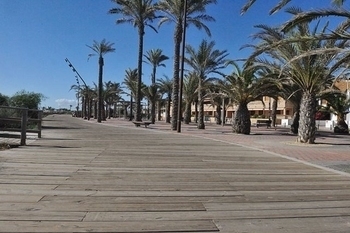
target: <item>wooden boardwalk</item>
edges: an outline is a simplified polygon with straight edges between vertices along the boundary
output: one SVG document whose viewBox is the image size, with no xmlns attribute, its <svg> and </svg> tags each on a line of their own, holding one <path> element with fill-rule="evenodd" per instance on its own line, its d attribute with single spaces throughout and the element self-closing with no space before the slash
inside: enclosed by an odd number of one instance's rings
<svg viewBox="0 0 350 233">
<path fill-rule="evenodd" d="M 350 232 L 350 177 L 331 172 L 256 150 L 198 137 L 131 126 L 118 126 L 114 127 L 88 122 L 68 116 L 55 116 L 45 118 L 42 138 L 26 146 L 0 152 L 0 232 L 226 232 L 264 232 L 268 233 L 281 232 L 301 233 L 308 232 Z"/>
</svg>

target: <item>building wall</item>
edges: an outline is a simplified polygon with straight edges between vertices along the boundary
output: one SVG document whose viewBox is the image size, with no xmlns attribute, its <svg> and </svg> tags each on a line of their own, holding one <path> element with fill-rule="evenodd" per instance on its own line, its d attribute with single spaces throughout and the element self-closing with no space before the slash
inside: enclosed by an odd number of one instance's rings
<svg viewBox="0 0 350 233">
<path fill-rule="evenodd" d="M 264 97 L 263 102 L 259 101 L 254 101 L 248 104 L 248 108 L 251 114 L 251 119 L 253 124 L 256 118 L 264 118 L 266 119 L 270 117 L 272 108 L 272 103 L 273 99 L 269 97 Z M 277 124 L 281 124 L 281 119 L 291 119 L 294 113 L 294 109 L 292 103 L 281 98 L 279 98 L 277 104 Z M 216 110 L 216 106 L 212 106 L 209 102 L 204 105 L 204 114 L 207 121 L 211 122 L 215 122 Z M 227 106 L 225 117 L 227 122 L 231 122 L 232 117 L 237 107 L 238 106 Z M 196 106 L 192 105 L 192 117 L 194 117 L 195 111 L 195 107 Z"/>
</svg>

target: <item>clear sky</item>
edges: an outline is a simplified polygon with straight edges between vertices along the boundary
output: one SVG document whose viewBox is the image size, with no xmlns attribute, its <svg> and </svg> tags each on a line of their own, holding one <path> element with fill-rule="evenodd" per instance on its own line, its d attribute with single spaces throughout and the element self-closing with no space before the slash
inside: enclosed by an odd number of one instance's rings
<svg viewBox="0 0 350 233">
<path fill-rule="evenodd" d="M 0 94 L 11 96 L 21 90 L 41 93 L 48 98 L 42 103 L 42 107 L 69 108 L 70 104 L 76 106 L 75 92 L 70 90 L 71 85 L 76 84 L 75 75 L 65 62 L 65 58 L 69 59 L 90 87 L 97 83 L 98 71 L 98 57 L 93 57 L 88 61 L 88 55 L 93 51 L 85 45 L 92 45 L 94 39 L 101 42 L 102 38 L 114 43 L 115 53 L 106 54 L 103 81 L 122 82 L 127 68 L 137 68 L 138 42 L 137 30 L 129 24 L 116 25 L 114 21 L 122 16 L 107 14 L 108 10 L 116 6 L 112 1 L 105 0 L 0 0 Z M 199 31 L 194 27 L 189 27 L 186 42 L 195 47 L 204 39 L 216 41 L 216 49 L 228 50 L 230 59 L 238 59 L 247 57 L 250 53 L 249 49 L 240 50 L 241 45 L 255 43 L 248 37 L 257 31 L 253 25 L 262 24 L 277 26 L 291 17 L 282 11 L 272 16 L 268 15 L 269 10 L 280 0 L 259 0 L 245 15 L 241 16 L 239 11 L 247 0 L 218 0 L 218 4 L 207 7 L 207 13 L 215 18 L 216 22 L 206 23 L 211 30 L 212 38 L 208 37 L 204 31 Z M 165 62 L 167 68 L 159 67 L 157 78 L 167 75 L 172 78 L 173 50 L 173 36 L 174 24 L 166 24 L 161 27 L 157 33 L 148 28 L 144 38 L 144 54 L 147 50 L 159 48 L 171 59 Z M 305 9 L 325 7 L 331 6 L 330 0 L 293 0 L 290 6 L 299 6 Z M 148 64 L 143 64 L 143 80 L 146 84 L 150 84 L 151 68 Z"/>
</svg>

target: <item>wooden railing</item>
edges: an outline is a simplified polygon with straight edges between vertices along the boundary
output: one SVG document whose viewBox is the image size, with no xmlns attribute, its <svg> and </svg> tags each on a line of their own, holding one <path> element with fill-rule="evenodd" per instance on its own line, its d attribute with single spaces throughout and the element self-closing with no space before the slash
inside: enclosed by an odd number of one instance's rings
<svg viewBox="0 0 350 233">
<path fill-rule="evenodd" d="M 41 110 L 37 110 L 25 108 L 12 107 L 4 106 L 0 106 L 0 131 L 21 132 L 20 139 L 20 145 L 26 145 L 27 132 L 32 133 L 37 133 L 39 138 L 41 138 L 42 122 L 42 117 L 43 113 Z"/>
</svg>

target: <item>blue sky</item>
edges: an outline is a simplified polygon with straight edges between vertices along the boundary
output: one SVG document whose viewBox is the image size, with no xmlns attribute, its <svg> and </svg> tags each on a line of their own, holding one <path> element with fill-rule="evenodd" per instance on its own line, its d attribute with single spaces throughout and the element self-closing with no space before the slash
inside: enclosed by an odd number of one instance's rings
<svg viewBox="0 0 350 233">
<path fill-rule="evenodd" d="M 92 45 L 93 40 L 100 41 L 105 38 L 108 42 L 113 42 L 116 52 L 105 55 L 104 81 L 123 82 L 126 68 L 137 68 L 138 40 L 137 30 L 128 24 L 122 25 L 116 25 L 114 21 L 122 16 L 107 14 L 108 10 L 116 6 L 112 1 L 104 0 L 0 0 L 0 7 L 0 94 L 11 96 L 21 90 L 41 93 L 48 98 L 42 103 L 42 107 L 69 108 L 70 104 L 76 106 L 75 92 L 70 90 L 71 85 L 76 84 L 75 75 L 65 61 L 65 57 L 70 60 L 89 86 L 97 83 L 98 71 L 97 56 L 87 59 L 92 50 L 85 45 Z M 240 50 L 242 45 L 254 43 L 249 37 L 257 31 L 253 26 L 259 24 L 266 24 L 270 26 L 277 26 L 291 17 L 282 11 L 269 17 L 268 12 L 279 0 L 259 0 L 245 15 L 241 16 L 239 11 L 247 0 L 218 0 L 218 4 L 207 7 L 207 13 L 215 18 L 216 22 L 206 23 L 211 30 L 212 37 L 208 37 L 204 31 L 199 31 L 193 27 L 188 28 L 187 43 L 195 47 L 204 39 L 216 41 L 216 49 L 228 50 L 230 59 L 238 59 L 247 57 L 250 53 L 249 49 Z M 173 24 L 166 24 L 161 27 L 157 33 L 150 29 L 146 29 L 144 40 L 144 52 L 153 49 L 160 48 L 170 59 L 165 62 L 167 68 L 158 68 L 158 77 L 165 75 L 172 77 L 173 50 Z M 330 0 L 293 0 L 291 6 L 299 6 L 305 9 L 325 7 L 331 6 Z M 151 69 L 150 65 L 144 64 L 143 69 L 143 80 L 146 84 L 150 83 Z"/>
</svg>

